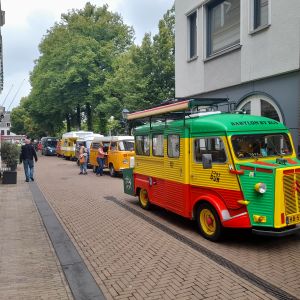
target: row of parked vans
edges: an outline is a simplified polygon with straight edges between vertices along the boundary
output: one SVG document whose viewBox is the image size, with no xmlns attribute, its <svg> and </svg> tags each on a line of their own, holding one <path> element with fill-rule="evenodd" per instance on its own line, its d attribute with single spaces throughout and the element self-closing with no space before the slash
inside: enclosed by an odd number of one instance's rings
<svg viewBox="0 0 300 300">
<path fill-rule="evenodd" d="M 108 169 L 111 176 L 115 176 L 124 169 L 129 168 L 130 164 L 130 158 L 134 156 L 134 136 L 105 136 L 86 131 L 74 131 L 63 134 L 62 139 L 57 142 L 56 149 L 56 156 L 63 157 L 69 160 L 75 160 L 79 164 L 79 150 L 81 145 L 84 145 L 88 151 L 88 165 L 95 170 L 97 166 L 97 156 L 99 147 L 102 142 L 103 148 L 107 155 L 105 158 L 105 162 L 104 167 Z"/>
</svg>

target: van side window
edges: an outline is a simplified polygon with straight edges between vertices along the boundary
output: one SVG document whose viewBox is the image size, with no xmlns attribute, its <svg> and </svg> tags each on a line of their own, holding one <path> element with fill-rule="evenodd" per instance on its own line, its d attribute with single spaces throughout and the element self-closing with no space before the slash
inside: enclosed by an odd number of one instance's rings
<svg viewBox="0 0 300 300">
<path fill-rule="evenodd" d="M 163 157 L 164 155 L 164 136 L 161 134 L 154 134 L 152 138 L 152 152 L 153 156 L 158 156 Z"/>
<path fill-rule="evenodd" d="M 118 150 L 117 147 L 117 143 L 115 142 L 111 142 L 110 149 L 111 151 L 115 151 Z"/>
<path fill-rule="evenodd" d="M 110 144 L 110 142 L 103 142 L 103 150 L 104 152 L 108 152 Z"/>
<path fill-rule="evenodd" d="M 211 138 L 203 138 L 195 139 L 194 142 L 194 149 L 195 161 L 198 162 L 202 162 L 202 155 L 205 154 L 211 154 L 212 156 L 212 162 L 218 163 L 222 163 L 226 162 L 226 157 L 225 148 L 222 139 L 221 139 L 217 137 L 213 137 Z"/>
<path fill-rule="evenodd" d="M 91 147 L 92 149 L 96 149 L 97 151 L 98 147 L 99 149 L 100 143 L 93 143 Z"/>
<path fill-rule="evenodd" d="M 150 154 L 150 140 L 148 135 L 145 135 L 141 136 L 137 136 L 135 137 L 136 145 L 135 143 L 136 151 L 136 155 L 140 155 L 149 156 Z"/>
<path fill-rule="evenodd" d="M 178 135 L 170 134 L 172 135 L 168 135 L 168 157 L 173 158 L 178 158 L 180 155 L 180 136 Z"/>
</svg>

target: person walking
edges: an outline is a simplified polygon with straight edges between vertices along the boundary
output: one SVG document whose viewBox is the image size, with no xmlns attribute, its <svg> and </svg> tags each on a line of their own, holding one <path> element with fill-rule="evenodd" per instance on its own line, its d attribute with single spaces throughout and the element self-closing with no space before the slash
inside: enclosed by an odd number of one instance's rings
<svg viewBox="0 0 300 300">
<path fill-rule="evenodd" d="M 98 167 L 97 165 L 96 172 L 96 176 L 103 176 L 103 172 L 104 164 L 105 155 L 108 155 L 104 152 L 103 148 L 103 144 L 101 142 L 98 149 L 97 159 Z"/>
<path fill-rule="evenodd" d="M 79 175 L 87 175 L 87 162 L 88 158 L 87 149 L 81 144 L 79 152 L 79 159 L 80 171 Z"/>
<path fill-rule="evenodd" d="M 33 175 L 34 173 L 34 162 L 33 160 L 34 158 L 36 163 L 38 160 L 36 152 L 34 148 L 29 139 L 25 139 L 25 146 L 24 144 L 21 148 L 20 157 L 20 163 L 24 162 L 23 163 L 26 180 L 26 182 L 33 181 L 34 181 Z"/>
</svg>

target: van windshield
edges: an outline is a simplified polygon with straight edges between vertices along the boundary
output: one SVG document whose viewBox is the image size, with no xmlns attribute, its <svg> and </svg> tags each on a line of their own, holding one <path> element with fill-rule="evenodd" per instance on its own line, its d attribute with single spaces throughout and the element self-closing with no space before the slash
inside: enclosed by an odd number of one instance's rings
<svg viewBox="0 0 300 300">
<path fill-rule="evenodd" d="M 133 151 L 134 149 L 134 141 L 120 141 L 119 143 L 119 147 L 120 151 Z"/>
<path fill-rule="evenodd" d="M 57 141 L 53 140 L 49 140 L 46 142 L 46 146 L 51 147 L 56 147 L 57 143 Z"/>
<path fill-rule="evenodd" d="M 234 150 L 235 156 L 240 159 L 252 158 L 261 157 L 269 157 L 281 155 L 288 155 L 292 154 L 292 148 L 290 140 L 288 135 L 284 133 L 280 134 L 258 134 L 236 135 L 232 135 L 231 140 L 232 146 Z"/>
</svg>

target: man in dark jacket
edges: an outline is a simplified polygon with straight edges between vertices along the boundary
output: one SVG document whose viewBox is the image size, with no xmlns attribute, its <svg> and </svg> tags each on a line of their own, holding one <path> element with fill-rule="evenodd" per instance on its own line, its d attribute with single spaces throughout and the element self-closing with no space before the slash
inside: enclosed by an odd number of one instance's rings
<svg viewBox="0 0 300 300">
<path fill-rule="evenodd" d="M 34 169 L 34 164 L 33 160 L 34 158 L 36 163 L 38 159 L 36 152 L 34 148 L 29 139 L 26 139 L 25 142 L 25 146 L 24 144 L 21 148 L 20 159 L 20 163 L 24 162 L 23 163 L 26 178 L 26 182 L 33 181 L 34 181 L 33 175 Z"/>
</svg>

